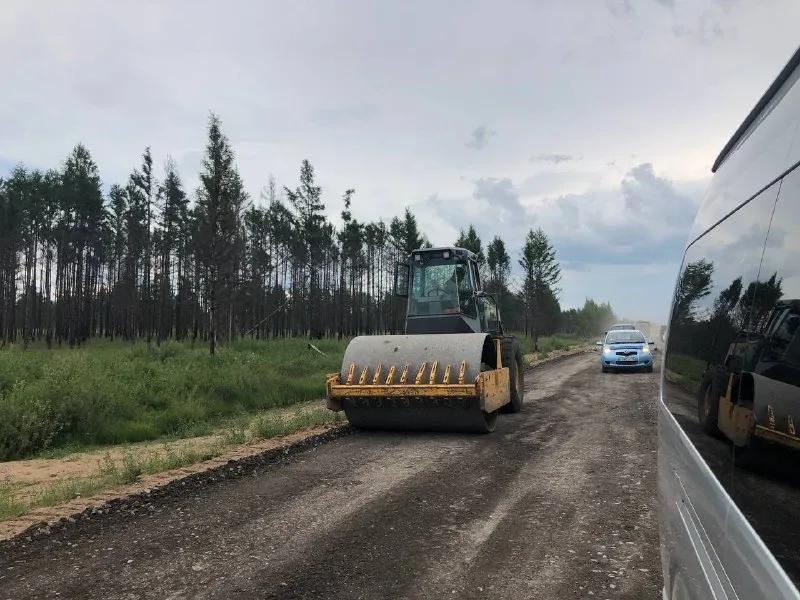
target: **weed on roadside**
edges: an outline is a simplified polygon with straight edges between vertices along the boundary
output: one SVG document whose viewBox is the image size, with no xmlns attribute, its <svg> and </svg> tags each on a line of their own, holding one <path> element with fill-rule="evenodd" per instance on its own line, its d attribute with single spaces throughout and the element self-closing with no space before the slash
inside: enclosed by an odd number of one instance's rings
<svg viewBox="0 0 800 600">
<path fill-rule="evenodd" d="M 235 426 L 228 429 L 223 433 L 222 442 L 225 445 L 238 445 L 246 443 L 248 441 L 246 429 L 242 426 Z"/>
<path fill-rule="evenodd" d="M 307 428 L 329 424 L 341 423 L 345 421 L 344 413 L 318 410 L 297 414 L 285 419 L 273 417 L 262 416 L 254 420 L 252 424 L 253 437 L 263 439 L 269 439 L 290 434 Z"/>
<path fill-rule="evenodd" d="M 576 346 L 592 343 L 592 340 L 586 339 L 576 336 L 562 334 L 564 335 L 540 336 L 538 340 L 539 358 L 542 358 L 554 351 L 569 349 Z M 515 334 L 517 338 L 520 348 L 523 354 L 534 354 L 534 349 L 533 339 L 523 334 Z"/>
<path fill-rule="evenodd" d="M 0 520 L 5 520 L 17 517 L 25 513 L 26 509 L 26 504 L 17 498 L 16 488 L 13 484 L 6 482 L 0 482 Z"/>
<path fill-rule="evenodd" d="M 102 479 L 94 477 L 88 478 L 69 478 L 53 482 L 35 496 L 34 500 L 29 504 L 33 506 L 54 506 L 78 498 L 91 496 L 106 487 L 105 483 Z"/>
</svg>

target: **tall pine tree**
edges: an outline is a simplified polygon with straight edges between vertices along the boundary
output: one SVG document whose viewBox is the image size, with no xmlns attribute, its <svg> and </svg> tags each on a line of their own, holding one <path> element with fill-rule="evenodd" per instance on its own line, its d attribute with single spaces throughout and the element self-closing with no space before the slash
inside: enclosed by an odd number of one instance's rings
<svg viewBox="0 0 800 600">
<path fill-rule="evenodd" d="M 560 266 L 556 259 L 555 251 L 541 227 L 528 232 L 522 250 L 522 254 L 519 263 L 524 271 L 523 296 L 526 309 L 525 320 L 526 333 L 530 332 L 536 344 L 542 330 L 552 330 L 552 324 L 544 322 L 548 317 L 552 318 L 552 304 L 557 298 L 560 291 L 557 286 L 561 278 Z"/>
</svg>

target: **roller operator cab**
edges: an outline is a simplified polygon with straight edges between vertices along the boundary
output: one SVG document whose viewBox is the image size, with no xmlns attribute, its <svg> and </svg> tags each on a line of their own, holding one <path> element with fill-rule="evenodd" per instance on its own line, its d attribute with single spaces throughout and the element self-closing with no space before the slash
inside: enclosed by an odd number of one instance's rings
<svg viewBox="0 0 800 600">
<path fill-rule="evenodd" d="M 482 292 L 476 255 L 468 250 L 459 248 L 430 248 L 414 251 L 408 264 L 397 264 L 395 279 L 395 294 L 407 299 L 405 334 L 468 333 L 484 332 L 499 335 L 503 333 L 499 312 L 494 297 Z"/>
<path fill-rule="evenodd" d="M 420 249 L 411 253 L 407 262 L 395 266 L 394 294 L 406 299 L 405 335 L 358 336 L 348 344 L 340 373 L 329 374 L 327 381 L 327 406 L 332 411 L 344 411 L 351 425 L 365 429 L 380 429 L 491 432 L 495 427 L 499 412 L 519 412 L 522 408 L 524 390 L 522 354 L 515 338 L 504 331 L 495 299 L 481 290 L 477 257 L 467 249 L 449 247 Z"/>
<path fill-rule="evenodd" d="M 800 135 L 800 52 L 799 48 L 718 156 L 712 169 L 713 177 L 690 230 L 675 283 L 661 367 L 661 392 L 658 407 L 658 508 L 665 599 L 800 599 L 800 322 Z"/>
</svg>

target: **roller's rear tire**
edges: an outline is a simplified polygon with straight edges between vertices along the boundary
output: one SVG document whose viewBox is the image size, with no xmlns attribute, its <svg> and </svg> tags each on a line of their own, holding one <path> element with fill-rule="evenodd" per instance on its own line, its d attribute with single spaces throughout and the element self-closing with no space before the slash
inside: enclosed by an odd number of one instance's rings
<svg viewBox="0 0 800 600">
<path fill-rule="evenodd" d="M 727 373 L 724 369 L 718 368 L 714 368 L 705 374 L 701 381 L 697 396 L 698 410 L 698 422 L 705 433 L 713 437 L 720 437 L 723 435 L 718 428 L 719 398 L 726 393 L 727 385 Z"/>
<path fill-rule="evenodd" d="M 489 433 L 493 432 L 496 426 L 497 421 L 498 417 L 498 411 L 490 413 L 484 413 L 485 429 L 481 429 L 478 433 Z"/>
<path fill-rule="evenodd" d="M 524 398 L 524 371 L 522 355 L 521 351 L 517 342 L 513 337 L 503 337 L 501 340 L 501 353 L 503 366 L 509 368 L 510 390 L 510 402 L 502 407 L 501 410 L 506 413 L 516 413 L 522 410 Z"/>
</svg>

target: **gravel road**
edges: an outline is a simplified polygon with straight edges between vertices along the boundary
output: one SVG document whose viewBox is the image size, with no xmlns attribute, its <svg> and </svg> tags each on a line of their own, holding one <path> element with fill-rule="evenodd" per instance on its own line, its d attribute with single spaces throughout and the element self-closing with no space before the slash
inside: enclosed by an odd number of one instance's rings
<svg viewBox="0 0 800 600">
<path fill-rule="evenodd" d="M 201 483 L 175 484 L 167 491 L 121 502 L 103 513 L 89 514 L 71 524 L 0 546 L 0 599 L 53 598 L 121 599 L 298 598 L 350 599 L 413 598 L 624 598 L 640 600 L 660 598 L 661 578 L 655 502 L 656 437 L 655 412 L 659 372 L 601 375 L 595 352 L 540 366 L 526 374 L 525 408 L 517 415 L 501 415 L 493 435 L 351 433 L 295 451 L 227 466 Z"/>
</svg>

